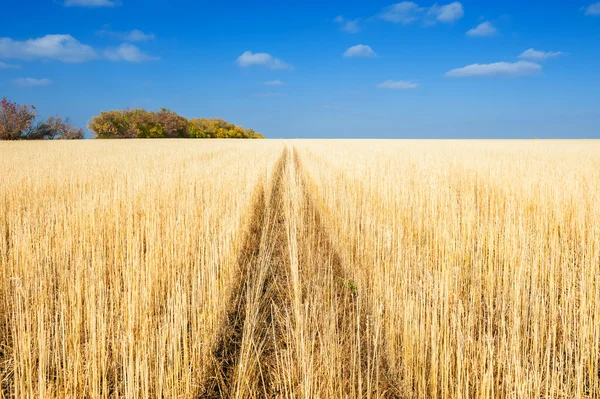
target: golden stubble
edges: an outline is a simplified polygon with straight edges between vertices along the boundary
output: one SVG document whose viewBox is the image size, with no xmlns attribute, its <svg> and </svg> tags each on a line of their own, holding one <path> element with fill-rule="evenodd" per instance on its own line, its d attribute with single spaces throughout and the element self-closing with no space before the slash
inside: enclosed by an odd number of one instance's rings
<svg viewBox="0 0 600 399">
<path fill-rule="evenodd" d="M 600 144 L 595 141 L 268 140 L 133 140 L 103 141 L 0 143 L 0 397 L 78 398 L 82 397 L 301 398 L 591 398 L 600 396 Z"/>
</svg>

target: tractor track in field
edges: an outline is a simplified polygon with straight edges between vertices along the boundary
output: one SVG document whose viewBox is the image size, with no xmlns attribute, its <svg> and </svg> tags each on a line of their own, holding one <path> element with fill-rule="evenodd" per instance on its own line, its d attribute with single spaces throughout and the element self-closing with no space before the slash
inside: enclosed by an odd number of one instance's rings
<svg viewBox="0 0 600 399">
<path fill-rule="evenodd" d="M 258 258 L 266 203 L 264 186 L 262 184 L 258 187 L 258 191 L 249 225 L 249 232 L 245 239 L 242 249 L 238 257 L 238 272 L 231 297 L 228 301 L 230 305 L 216 345 L 213 351 L 214 363 L 211 368 L 211 374 L 206 382 L 204 391 L 199 398 L 218 398 L 226 396 L 230 393 L 236 377 L 236 366 L 240 355 L 246 314 L 249 266 Z"/>
<path fill-rule="evenodd" d="M 283 210 L 283 191 L 282 183 L 290 151 L 285 149 L 276 164 L 268 197 L 264 186 L 259 188 L 258 198 L 254 204 L 248 234 L 238 259 L 240 273 L 234 287 L 229 310 L 218 342 L 213 353 L 215 364 L 208 382 L 200 398 L 208 399 L 237 396 L 246 396 L 244 392 L 251 392 L 260 397 L 271 397 L 277 394 L 274 390 L 273 376 L 275 349 L 283 337 L 277 316 L 288 304 L 288 265 L 287 248 L 288 244 L 285 232 L 285 218 Z M 243 343 L 262 343 L 251 348 Z"/>
<path fill-rule="evenodd" d="M 288 394 L 297 395 L 296 386 L 285 392 L 278 360 L 291 343 L 286 340 L 294 323 L 288 317 L 294 313 L 290 244 L 297 245 L 298 274 L 302 318 L 311 319 L 312 312 L 329 312 L 335 319 L 334 325 L 312 325 L 318 359 L 314 367 L 322 367 L 319 362 L 332 357 L 342 357 L 342 367 L 337 373 L 339 387 L 332 388 L 346 397 L 370 396 L 395 398 L 401 396 L 393 385 L 386 382 L 385 363 L 381 360 L 379 343 L 369 331 L 369 309 L 359 298 L 361 287 L 356 287 L 324 227 L 321 213 L 311 190 L 314 186 L 304 169 L 297 150 L 285 148 L 274 168 L 270 187 L 258 186 L 246 237 L 238 258 L 238 275 L 234 283 L 227 313 L 214 348 L 210 374 L 199 397 L 205 399 L 228 397 L 243 398 L 247 397 L 274 398 Z M 301 210 L 298 214 L 296 242 L 289 243 L 290 222 L 286 215 L 286 188 L 290 177 L 295 178 L 299 188 L 296 206 Z M 325 330 L 335 342 L 320 339 Z M 322 298 L 312 297 L 315 292 L 328 293 Z M 293 359 L 298 362 L 315 360 Z"/>
</svg>

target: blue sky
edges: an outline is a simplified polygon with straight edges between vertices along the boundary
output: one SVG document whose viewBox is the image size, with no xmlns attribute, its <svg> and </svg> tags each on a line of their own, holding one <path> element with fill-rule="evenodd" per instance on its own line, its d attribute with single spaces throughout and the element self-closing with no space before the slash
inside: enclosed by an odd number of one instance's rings
<svg viewBox="0 0 600 399">
<path fill-rule="evenodd" d="M 21 103 L 36 105 L 41 116 L 63 115 L 82 127 L 102 110 L 136 107 L 151 109 L 168 107 L 187 117 L 218 117 L 259 131 L 269 137 L 458 137 L 463 138 L 600 137 L 600 2 L 567 0 L 426 2 L 354 1 L 271 1 L 249 2 L 228 1 L 100 0 L 22 0 L 5 2 L 0 13 L 0 95 Z"/>
</svg>

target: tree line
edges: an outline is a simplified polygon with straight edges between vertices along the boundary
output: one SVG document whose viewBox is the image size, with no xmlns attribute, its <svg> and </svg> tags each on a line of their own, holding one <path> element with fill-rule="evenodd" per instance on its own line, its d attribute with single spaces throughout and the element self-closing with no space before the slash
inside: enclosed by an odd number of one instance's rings
<svg viewBox="0 0 600 399">
<path fill-rule="evenodd" d="M 142 109 L 115 110 L 103 112 L 92 118 L 87 127 L 98 139 L 135 138 L 265 138 L 252 129 L 246 129 L 219 119 L 194 118 L 189 120 L 173 111 L 165 108 L 155 111 L 149 111 Z M 68 118 L 64 119 L 58 116 L 54 116 L 42 121 L 37 121 L 37 113 L 34 106 L 20 105 L 3 98 L 0 104 L 0 140 L 64 139 L 83 139 L 83 130 L 71 124 Z"/>
<path fill-rule="evenodd" d="M 88 126 L 89 130 L 93 132 L 97 138 L 265 138 L 252 129 L 246 129 L 219 119 L 194 118 L 189 120 L 173 111 L 164 108 L 158 111 L 149 111 L 141 109 L 116 110 L 103 112 L 98 116 L 93 117 Z"/>
</svg>

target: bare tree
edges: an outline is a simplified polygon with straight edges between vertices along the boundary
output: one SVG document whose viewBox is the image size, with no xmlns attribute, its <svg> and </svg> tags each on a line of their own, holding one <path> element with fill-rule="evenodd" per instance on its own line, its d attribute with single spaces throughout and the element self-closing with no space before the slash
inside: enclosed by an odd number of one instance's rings
<svg viewBox="0 0 600 399">
<path fill-rule="evenodd" d="M 26 133 L 26 139 L 83 139 L 83 129 L 73 126 L 68 118 L 64 120 L 59 116 L 52 116 L 45 121 L 37 124 L 33 129 Z"/>
<path fill-rule="evenodd" d="M 15 140 L 22 139 L 23 134 L 32 128 L 36 116 L 35 107 L 31 106 L 23 105 L 22 106 L 14 102 L 11 102 L 4 98 L 0 102 L 0 140 Z"/>
<path fill-rule="evenodd" d="M 73 126 L 68 118 L 63 120 L 60 116 L 53 116 L 44 121 L 34 123 L 37 116 L 34 106 L 20 105 L 3 98 L 0 104 L 0 140 L 18 140 L 22 139 L 31 140 L 54 139 L 83 139 L 83 129 Z"/>
</svg>

